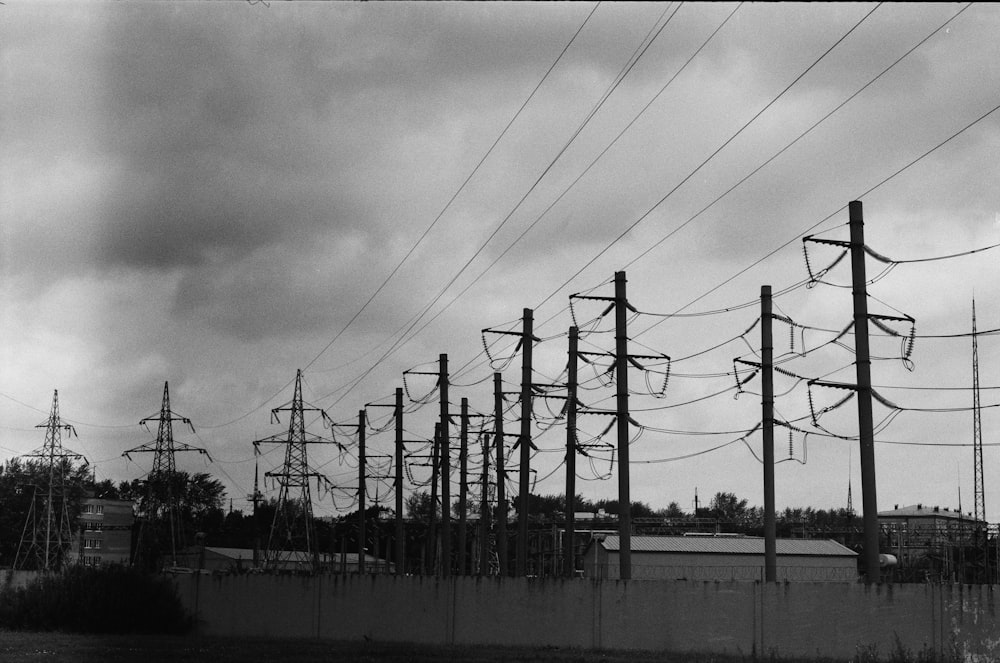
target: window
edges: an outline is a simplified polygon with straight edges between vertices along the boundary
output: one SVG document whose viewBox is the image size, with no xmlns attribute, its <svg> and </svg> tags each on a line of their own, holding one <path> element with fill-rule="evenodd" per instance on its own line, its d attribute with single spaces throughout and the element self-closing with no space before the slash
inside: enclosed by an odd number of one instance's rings
<svg viewBox="0 0 1000 663">
<path fill-rule="evenodd" d="M 87 538 L 89 539 L 85 539 L 84 545 L 85 549 L 100 549 L 102 543 L 101 539 L 93 539 Z"/>
</svg>

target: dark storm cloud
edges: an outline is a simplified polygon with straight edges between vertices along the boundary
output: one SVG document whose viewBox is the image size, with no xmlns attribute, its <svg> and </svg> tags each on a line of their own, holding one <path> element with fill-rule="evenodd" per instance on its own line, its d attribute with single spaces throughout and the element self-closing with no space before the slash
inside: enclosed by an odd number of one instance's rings
<svg viewBox="0 0 1000 663">
<path fill-rule="evenodd" d="M 196 8 L 192 11 L 152 11 L 111 21 L 108 32 L 103 99 L 106 109 L 105 145 L 110 159 L 119 163 L 119 181 L 107 193 L 103 210 L 99 256 L 106 264 L 161 268 L 197 264 L 216 251 L 240 255 L 290 234 L 301 236 L 321 228 L 348 222 L 352 218 L 346 196 L 317 190 L 324 183 L 317 173 L 322 166 L 328 177 L 335 177 L 337 168 L 346 168 L 350 155 L 341 162 L 326 159 L 303 133 L 293 80 L 265 95 L 259 94 L 268 79 L 264 57 L 232 41 L 226 31 L 200 19 L 205 12 Z"/>
</svg>

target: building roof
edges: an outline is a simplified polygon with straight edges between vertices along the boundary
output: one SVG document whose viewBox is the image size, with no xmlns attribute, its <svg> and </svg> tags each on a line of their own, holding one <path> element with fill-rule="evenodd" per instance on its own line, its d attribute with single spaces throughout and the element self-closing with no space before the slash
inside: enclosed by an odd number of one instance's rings
<svg viewBox="0 0 1000 663">
<path fill-rule="evenodd" d="M 253 549 L 207 546 L 204 550 L 235 560 L 253 560 Z M 284 560 L 295 561 L 308 561 L 308 555 L 302 551 L 279 551 L 279 557 Z M 321 560 L 325 562 L 332 560 L 337 564 L 341 561 L 341 553 L 319 553 Z M 344 553 L 344 559 L 349 563 L 358 563 L 358 553 Z M 366 563 L 384 562 L 384 561 L 366 552 L 365 557 Z M 266 551 L 260 550 L 259 554 L 262 560 Z M 197 548 L 192 548 L 184 552 L 197 552 Z"/>
<path fill-rule="evenodd" d="M 706 536 L 631 536 L 631 552 L 693 553 L 714 554 L 741 554 L 764 555 L 764 539 L 759 537 L 704 535 Z M 777 555 L 824 556 L 857 556 L 857 553 L 832 540 L 810 539 L 777 539 L 776 544 Z M 609 551 L 620 551 L 620 537 L 610 535 L 596 542 Z"/>
<path fill-rule="evenodd" d="M 878 517 L 883 518 L 935 518 L 973 521 L 975 520 L 971 514 L 964 514 L 957 510 L 952 510 L 946 507 L 931 506 L 920 504 L 898 507 L 891 510 L 878 512 Z"/>
</svg>

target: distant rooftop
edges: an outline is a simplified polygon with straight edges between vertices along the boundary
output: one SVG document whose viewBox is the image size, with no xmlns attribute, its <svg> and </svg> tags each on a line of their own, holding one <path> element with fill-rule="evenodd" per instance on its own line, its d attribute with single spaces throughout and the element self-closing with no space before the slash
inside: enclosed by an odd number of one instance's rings
<svg viewBox="0 0 1000 663">
<path fill-rule="evenodd" d="M 631 551 L 636 552 L 746 554 L 764 555 L 764 539 L 760 537 L 730 536 L 708 536 L 631 536 Z M 777 555 L 832 556 L 857 556 L 855 552 L 833 540 L 809 539 L 777 539 L 776 544 Z M 609 551 L 620 551 L 620 540 L 618 536 L 607 535 L 599 544 Z"/>
<path fill-rule="evenodd" d="M 878 513 L 879 517 L 911 518 L 918 517 L 951 519 L 974 520 L 971 513 L 964 514 L 957 510 L 952 510 L 947 507 L 943 507 L 920 504 L 900 507 L 896 504 L 893 510 L 882 511 Z"/>
</svg>

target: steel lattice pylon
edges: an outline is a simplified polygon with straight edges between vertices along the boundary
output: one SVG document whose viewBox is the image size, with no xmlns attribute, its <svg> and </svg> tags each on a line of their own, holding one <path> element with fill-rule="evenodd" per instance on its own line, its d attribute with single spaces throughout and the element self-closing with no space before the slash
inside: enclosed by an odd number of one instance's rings
<svg viewBox="0 0 1000 663">
<path fill-rule="evenodd" d="M 278 421 L 278 412 L 287 411 L 291 413 L 287 432 L 253 441 L 255 452 L 259 452 L 259 444 L 285 444 L 285 457 L 281 470 L 265 472 L 265 476 L 276 480 L 279 485 L 279 495 L 263 559 L 264 568 L 271 571 L 296 570 L 313 573 L 320 571 L 319 550 L 314 527 L 310 479 L 315 478 L 318 484 L 329 483 L 325 477 L 311 468 L 308 461 L 308 444 L 332 443 L 343 449 L 336 441 L 307 433 L 303 416 L 306 411 L 318 411 L 325 425 L 333 425 L 324 410 L 305 405 L 302 398 L 302 370 L 297 370 L 292 401 L 272 410 L 272 424 Z"/>
<path fill-rule="evenodd" d="M 980 392 L 978 348 L 975 301 L 973 299 L 972 308 L 972 345 L 973 377 L 973 395 L 974 475 L 974 521 L 977 529 L 976 536 L 976 547 L 982 560 L 982 580 L 987 582 L 990 575 L 985 500 Z"/>
<path fill-rule="evenodd" d="M 42 486 L 34 485 L 32 501 L 15 558 L 15 569 L 34 568 L 46 571 L 57 570 L 66 563 L 66 555 L 71 544 L 72 534 L 66 493 L 65 474 L 71 467 L 71 461 L 82 459 L 86 462 L 83 456 L 63 448 L 60 434 L 64 429 L 71 435 L 76 435 L 75 429 L 70 424 L 63 424 L 59 414 L 58 390 L 55 390 L 50 414 L 47 420 L 35 427 L 46 429 L 45 440 L 42 448 L 27 454 L 27 458 L 36 458 L 47 470 L 47 484 Z M 44 508 L 38 508 L 40 501 Z"/>
<path fill-rule="evenodd" d="M 148 428 L 147 422 L 158 421 L 157 435 L 154 441 L 125 451 L 122 455 L 131 460 L 131 453 L 154 453 L 152 468 L 146 480 L 146 495 L 136 548 L 133 555 L 133 564 L 143 556 L 155 555 L 159 548 L 154 524 L 165 519 L 169 525 L 170 543 L 170 561 L 172 566 L 176 566 L 177 549 L 184 547 L 184 537 L 179 508 L 180 492 L 184 489 L 179 483 L 176 468 L 175 453 L 179 451 L 195 451 L 211 458 L 205 449 L 173 441 L 173 421 L 179 421 L 187 425 L 194 434 L 194 428 L 190 420 L 173 412 L 170 405 L 169 384 L 165 381 L 160 412 L 156 415 L 142 419 L 140 425 Z"/>
</svg>

